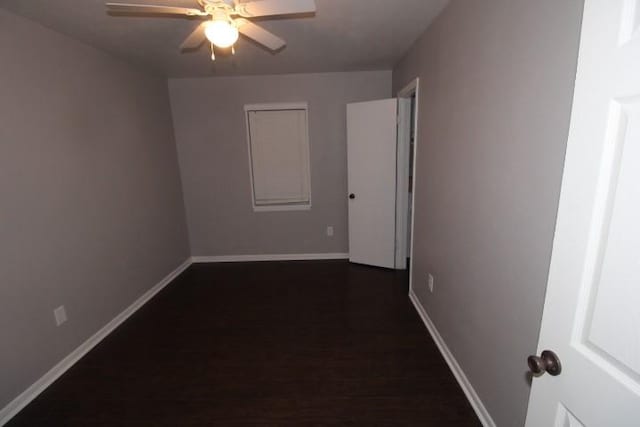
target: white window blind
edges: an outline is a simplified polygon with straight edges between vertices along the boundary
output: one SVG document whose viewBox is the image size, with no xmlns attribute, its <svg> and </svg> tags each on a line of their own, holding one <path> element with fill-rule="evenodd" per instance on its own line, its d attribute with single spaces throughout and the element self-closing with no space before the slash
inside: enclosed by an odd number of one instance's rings
<svg viewBox="0 0 640 427">
<path fill-rule="evenodd" d="M 245 106 L 247 117 L 250 161 L 254 208 L 259 211 L 261 207 L 275 207 L 297 209 L 304 208 L 308 209 L 311 201 L 310 188 L 309 148 L 307 122 L 307 111 L 305 103 L 293 108 L 283 108 L 286 106 L 271 105 L 262 109 L 258 106 Z"/>
</svg>

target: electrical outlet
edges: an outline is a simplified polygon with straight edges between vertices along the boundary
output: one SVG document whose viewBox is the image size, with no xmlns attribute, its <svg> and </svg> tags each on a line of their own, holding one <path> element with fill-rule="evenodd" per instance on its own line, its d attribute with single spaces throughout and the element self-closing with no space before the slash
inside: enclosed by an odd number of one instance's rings
<svg viewBox="0 0 640 427">
<path fill-rule="evenodd" d="M 434 292 L 434 278 L 432 274 L 428 273 L 428 275 L 427 279 L 429 291 L 432 293 Z"/>
<path fill-rule="evenodd" d="M 327 226 L 326 230 L 327 236 L 332 237 L 333 237 L 334 233 L 334 230 L 333 226 Z"/>
<path fill-rule="evenodd" d="M 61 306 L 55 309 L 54 310 L 54 315 L 57 327 L 58 326 L 60 326 L 67 321 L 67 317 L 65 307 Z"/>
</svg>

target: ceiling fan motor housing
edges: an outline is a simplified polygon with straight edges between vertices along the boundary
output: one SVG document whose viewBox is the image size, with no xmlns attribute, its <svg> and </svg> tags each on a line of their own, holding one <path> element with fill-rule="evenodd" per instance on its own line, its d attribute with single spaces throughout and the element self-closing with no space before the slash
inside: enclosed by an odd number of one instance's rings
<svg viewBox="0 0 640 427">
<path fill-rule="evenodd" d="M 234 0 L 198 0 L 205 12 L 212 17 L 213 20 L 228 20 L 230 16 L 235 14 L 235 4 Z"/>
<path fill-rule="evenodd" d="M 221 7 L 227 6 L 233 8 L 235 5 L 235 0 L 198 0 L 198 2 L 204 9 L 208 6 L 219 7 L 223 6 Z"/>
</svg>

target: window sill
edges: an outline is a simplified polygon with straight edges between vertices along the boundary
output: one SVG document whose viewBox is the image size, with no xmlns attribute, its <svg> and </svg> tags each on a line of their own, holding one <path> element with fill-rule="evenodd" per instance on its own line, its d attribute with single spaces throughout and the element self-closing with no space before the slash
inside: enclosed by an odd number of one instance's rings
<svg viewBox="0 0 640 427">
<path fill-rule="evenodd" d="M 304 205 L 265 205 L 253 206 L 253 212 L 264 212 L 287 211 L 304 211 L 311 210 L 311 204 Z"/>
</svg>

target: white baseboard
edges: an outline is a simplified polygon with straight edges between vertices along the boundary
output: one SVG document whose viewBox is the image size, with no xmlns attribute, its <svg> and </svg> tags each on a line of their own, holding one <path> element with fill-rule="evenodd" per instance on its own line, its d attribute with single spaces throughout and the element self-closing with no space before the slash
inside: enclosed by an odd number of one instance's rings
<svg viewBox="0 0 640 427">
<path fill-rule="evenodd" d="M 249 255 L 236 255 L 214 256 L 193 256 L 190 260 L 194 263 L 209 263 L 232 262 L 245 262 L 268 261 L 284 261 L 307 260 L 321 260 L 344 259 L 349 259 L 349 253 L 311 253 L 309 254 L 271 254 Z"/>
<path fill-rule="evenodd" d="M 73 351 L 6 406 L 0 410 L 0 426 L 5 424 L 78 361 L 87 353 L 121 324 L 166 286 L 189 266 L 191 265 L 191 259 L 188 259 L 153 287 L 146 292 L 132 304 L 119 314 L 102 328 Z"/>
<path fill-rule="evenodd" d="M 436 344 L 449 367 L 481 422 L 486 427 L 497 427 L 492 418 L 460 366 L 449 349 L 433 323 L 422 306 L 414 292 L 410 290 L 409 295 L 410 299 Z"/>
</svg>

